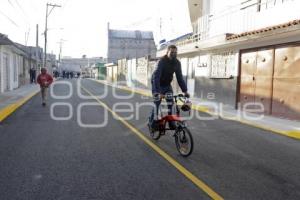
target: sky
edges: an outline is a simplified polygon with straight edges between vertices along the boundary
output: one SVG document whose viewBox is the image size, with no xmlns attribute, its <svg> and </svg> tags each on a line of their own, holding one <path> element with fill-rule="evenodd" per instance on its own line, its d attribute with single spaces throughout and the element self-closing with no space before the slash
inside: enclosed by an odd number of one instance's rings
<svg viewBox="0 0 300 200">
<path fill-rule="evenodd" d="M 156 44 L 160 39 L 164 39 L 170 40 L 192 31 L 190 23 L 187 0 L 83 0 L 0 0 L 0 33 L 6 34 L 12 40 L 19 43 L 35 46 L 36 36 L 36 24 L 39 24 L 39 46 L 44 47 L 44 38 L 43 34 L 45 27 L 46 4 L 48 3 L 61 5 L 63 7 L 53 9 L 48 20 L 48 39 L 47 52 L 59 55 L 59 43 L 62 39 L 62 56 L 80 57 L 83 55 L 90 57 L 106 57 L 107 47 L 107 24 L 109 21 L 111 30 L 112 29 L 146 30 L 154 32 Z"/>
</svg>

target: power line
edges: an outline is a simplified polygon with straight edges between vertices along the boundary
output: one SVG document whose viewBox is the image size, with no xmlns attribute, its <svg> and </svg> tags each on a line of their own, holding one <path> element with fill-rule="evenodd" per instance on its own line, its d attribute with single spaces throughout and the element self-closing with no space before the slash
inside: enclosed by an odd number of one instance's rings
<svg viewBox="0 0 300 200">
<path fill-rule="evenodd" d="M 28 20 L 28 16 L 22 7 L 17 0 L 14 0 L 17 5 L 22 12 L 23 16 L 24 17 L 21 17 L 27 24 L 28 27 L 30 27 L 30 22 Z M 9 3 L 11 7 L 15 10 L 17 9 L 16 7 L 11 0 L 8 0 Z"/>
<path fill-rule="evenodd" d="M 16 3 L 20 10 L 23 12 L 24 16 L 28 17 L 27 16 L 27 15 L 22 7 L 19 3 L 18 0 L 15 0 Z"/>
<path fill-rule="evenodd" d="M 19 28 L 20 28 L 18 24 L 4 13 L 1 11 L 0 10 L 0 14 L 7 18 L 12 24 Z"/>
<path fill-rule="evenodd" d="M 30 32 L 30 22 L 28 21 L 28 17 L 26 13 L 18 1 L 19 0 L 15 0 L 13 3 L 11 0 L 8 0 L 8 2 L 13 9 L 17 11 L 18 7 L 22 12 L 23 16 L 24 17 L 20 16 L 24 21 L 27 25 L 28 27 L 26 28 L 22 26 L 23 27 L 18 26 L 20 25 L 15 22 L 17 21 L 15 21 L 7 15 L 1 11 L 0 12 L 1 16 L 2 15 L 9 20 L 10 24 L 11 23 L 18 28 L 24 29 L 25 31 L 25 40 L 24 42 L 26 46 L 28 43 Z M 17 8 L 16 6 L 17 4 Z M 19 11 L 18 13 L 20 13 Z"/>
<path fill-rule="evenodd" d="M 61 11 L 64 12 L 65 9 L 67 4 L 68 4 L 70 0 L 65 0 L 64 5 L 63 3 Z"/>
<path fill-rule="evenodd" d="M 19 8 L 22 12 L 25 18 L 24 20 L 26 21 L 27 25 L 31 26 L 30 25 L 30 22 L 28 20 L 28 16 L 24 9 L 23 8 L 19 3 L 18 0 L 15 0 L 16 3 Z"/>
<path fill-rule="evenodd" d="M 8 0 L 9 4 L 14 8 L 15 8 L 11 1 L 9 0 Z"/>
</svg>

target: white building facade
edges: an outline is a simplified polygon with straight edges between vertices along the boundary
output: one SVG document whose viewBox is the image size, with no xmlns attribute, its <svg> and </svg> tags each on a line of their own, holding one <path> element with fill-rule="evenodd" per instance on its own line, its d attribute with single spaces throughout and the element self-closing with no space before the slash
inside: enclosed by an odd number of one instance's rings
<svg viewBox="0 0 300 200">
<path fill-rule="evenodd" d="M 188 0 L 190 16 L 193 33 L 189 38 L 175 42 L 178 47 L 179 57 L 182 63 L 182 70 L 187 82 L 190 93 L 196 97 L 223 103 L 237 108 L 251 102 L 264 104 L 265 113 L 276 116 L 300 120 L 300 105 L 295 102 L 300 101 L 299 83 L 300 77 L 300 14 L 299 10 L 300 0 L 230 0 L 226 1 L 218 0 Z M 166 50 L 162 49 L 157 52 L 158 57 L 164 55 Z"/>
<path fill-rule="evenodd" d="M 9 39 L 4 36 L 0 36 L 1 37 L 5 37 L 0 40 L 0 93 L 2 93 L 6 91 L 10 91 L 19 87 L 20 85 L 19 77 L 22 72 L 23 74 L 23 66 L 24 68 L 23 60 L 24 55 L 25 57 L 25 52 L 15 46 Z"/>
</svg>

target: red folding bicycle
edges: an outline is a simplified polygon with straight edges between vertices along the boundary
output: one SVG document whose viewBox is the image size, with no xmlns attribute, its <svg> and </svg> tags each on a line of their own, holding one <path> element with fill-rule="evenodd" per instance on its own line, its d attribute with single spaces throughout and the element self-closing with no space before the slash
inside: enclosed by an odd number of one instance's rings
<svg viewBox="0 0 300 200">
<path fill-rule="evenodd" d="M 179 95 L 173 95 L 175 108 L 176 110 L 176 114 L 174 115 L 166 115 L 164 116 L 160 104 L 160 117 L 158 120 L 158 126 L 156 130 L 155 130 L 151 127 L 150 123 L 148 123 L 148 127 L 150 132 L 150 135 L 153 140 L 158 140 L 161 136 L 165 135 L 167 130 L 174 131 L 172 136 L 176 139 L 175 140 L 176 147 L 179 153 L 184 157 L 190 156 L 193 150 L 193 138 L 191 133 L 187 127 L 185 120 L 184 121 L 180 115 L 180 111 L 189 112 L 190 116 L 191 104 L 188 97 L 187 97 L 182 94 L 177 94 Z M 171 122 L 175 123 L 175 129 L 173 129 L 167 128 L 166 124 L 168 123 Z M 179 106 L 178 101 L 182 102 L 183 104 Z"/>
</svg>

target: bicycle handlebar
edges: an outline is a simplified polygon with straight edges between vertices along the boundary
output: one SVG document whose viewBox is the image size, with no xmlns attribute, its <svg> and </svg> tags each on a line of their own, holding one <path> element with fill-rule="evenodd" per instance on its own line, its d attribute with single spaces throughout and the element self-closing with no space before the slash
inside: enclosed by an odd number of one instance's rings
<svg viewBox="0 0 300 200">
<path fill-rule="evenodd" d="M 189 95 L 182 94 L 178 94 L 176 95 L 172 95 L 172 98 L 176 99 L 174 100 L 178 99 L 183 102 L 190 97 L 189 96 Z M 163 95 L 165 96 L 162 98 L 166 99 L 167 98 L 165 97 L 169 95 Z"/>
<path fill-rule="evenodd" d="M 173 95 L 173 97 L 177 97 L 181 98 L 185 97 L 183 98 L 189 98 L 189 95 L 181 94 L 177 94 L 179 95 Z"/>
<path fill-rule="evenodd" d="M 179 95 L 173 95 L 174 98 L 184 99 L 188 99 L 189 97 L 189 95 L 181 94 L 177 94 Z"/>
</svg>

